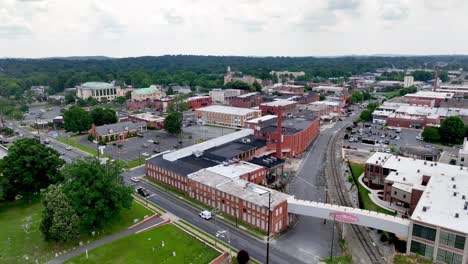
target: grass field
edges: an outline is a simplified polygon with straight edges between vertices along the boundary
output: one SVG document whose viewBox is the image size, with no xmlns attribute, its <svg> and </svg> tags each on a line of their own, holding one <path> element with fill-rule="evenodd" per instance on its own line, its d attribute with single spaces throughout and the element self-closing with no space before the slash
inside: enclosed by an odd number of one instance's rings
<svg viewBox="0 0 468 264">
<path fill-rule="evenodd" d="M 399 91 L 398 89 L 397 91 L 393 91 L 384 93 L 384 96 L 388 99 L 392 99 L 392 98 L 400 96 Z"/>
<path fill-rule="evenodd" d="M 110 234 L 125 230 L 129 226 L 133 224 L 133 219 L 137 218 L 141 220 L 146 215 L 152 215 L 152 212 L 139 204 L 134 203 L 131 209 L 122 213 L 121 218 L 110 224 L 108 228 L 98 234 L 94 237 L 89 234 L 84 235 L 77 240 L 60 246 L 52 243 L 45 242 L 39 229 L 42 211 L 42 205 L 39 198 L 35 198 L 30 205 L 24 201 L 18 201 L 10 203 L 0 204 L 0 263 L 37 263 L 43 263 L 54 257 L 56 252 L 77 247 L 80 241 L 86 242 L 106 236 Z"/>
<path fill-rule="evenodd" d="M 363 164 L 350 162 L 351 171 L 355 182 L 357 183 L 359 194 L 361 205 L 362 208 L 365 209 L 391 215 L 395 215 L 397 214 L 393 212 L 382 208 L 377 205 L 371 200 L 369 196 L 369 192 L 365 187 L 360 184 L 358 180 L 359 176 L 363 173 L 365 169 L 365 165 Z"/>
<path fill-rule="evenodd" d="M 173 225 L 168 224 L 142 233 L 123 238 L 100 247 L 88 252 L 88 260 L 85 254 L 74 258 L 67 262 L 68 264 L 89 263 L 158 263 L 176 264 L 183 263 L 191 263 L 196 264 L 209 263 L 219 255 L 220 253 L 196 239 L 185 233 Z M 164 240 L 164 247 L 161 245 Z M 175 256 L 172 255 L 175 251 Z"/>
<path fill-rule="evenodd" d="M 430 264 L 433 262 L 431 261 L 418 256 L 410 255 L 402 255 L 398 254 L 400 255 L 396 255 L 394 259 L 394 264 Z"/>
<path fill-rule="evenodd" d="M 123 161 L 123 168 L 128 169 L 130 169 L 144 164 L 145 162 L 145 158 L 138 158 L 133 160 L 127 161 Z"/>
<path fill-rule="evenodd" d="M 96 149 L 91 148 L 87 146 L 81 144 L 77 141 L 84 135 L 76 135 L 78 136 L 66 137 L 58 137 L 56 140 L 67 145 L 85 152 L 96 157 L 97 153 Z"/>
</svg>

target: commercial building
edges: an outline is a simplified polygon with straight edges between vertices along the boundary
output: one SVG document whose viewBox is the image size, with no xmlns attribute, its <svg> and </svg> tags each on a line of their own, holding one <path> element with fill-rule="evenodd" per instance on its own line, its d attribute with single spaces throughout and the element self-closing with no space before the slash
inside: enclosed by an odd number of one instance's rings
<svg viewBox="0 0 468 264">
<path fill-rule="evenodd" d="M 410 75 L 406 75 L 404 78 L 403 87 L 406 88 L 410 87 L 414 85 L 414 77 Z"/>
<path fill-rule="evenodd" d="M 305 76 L 305 72 L 302 71 L 298 72 L 292 72 L 285 70 L 287 71 L 270 71 L 270 72 L 271 75 L 275 75 L 279 78 L 283 77 L 283 76 L 287 78 L 288 79 L 289 79 L 291 75 L 293 78 L 302 77 L 300 76 Z"/>
<path fill-rule="evenodd" d="M 438 86 L 437 91 L 437 92 L 444 93 L 452 93 L 453 95 L 453 97 L 459 98 L 463 98 L 466 96 L 468 96 L 468 85 L 456 85 L 450 84 L 452 85 L 442 85 Z"/>
<path fill-rule="evenodd" d="M 417 106 L 411 106 L 405 105 L 397 108 L 394 113 L 390 114 L 387 118 L 386 123 L 388 126 L 401 127 L 421 129 L 427 126 L 438 126 L 442 121 L 448 117 L 453 116 L 458 116 L 464 120 L 468 119 L 468 109 L 448 108 L 427 107 Z"/>
<path fill-rule="evenodd" d="M 268 149 L 269 152 L 273 153 L 278 152 L 281 148 L 281 156 L 294 157 L 301 154 L 306 150 L 319 134 L 320 119 L 308 112 L 301 112 L 301 115 L 297 115 L 293 114 L 293 116 L 284 117 L 280 120 L 277 118 L 272 118 L 270 115 L 262 117 L 265 119 L 257 121 L 253 126 L 255 129 L 255 137 L 257 138 L 266 140 Z M 278 126 L 281 126 L 281 134 L 278 133 Z"/>
<path fill-rule="evenodd" d="M 130 115 L 128 116 L 128 120 L 135 123 L 140 122 L 145 122 L 147 127 L 149 128 L 153 128 L 160 129 L 164 127 L 164 117 L 159 116 L 151 113 L 145 112 L 147 113 L 142 113 Z"/>
<path fill-rule="evenodd" d="M 142 100 L 128 101 L 126 103 L 126 108 L 133 111 L 137 110 L 141 110 L 147 108 L 153 109 L 159 111 L 165 111 L 168 106 L 169 106 L 170 102 L 170 98 L 162 98 L 161 100 L 153 99 Z"/>
<path fill-rule="evenodd" d="M 320 116 L 329 115 L 333 113 L 340 114 L 341 114 L 342 110 L 342 106 L 339 102 L 331 101 L 317 101 L 310 104 L 306 105 L 306 109 L 310 111 L 314 116 Z"/>
<path fill-rule="evenodd" d="M 312 88 L 312 91 L 322 93 L 328 93 L 343 92 L 347 90 L 345 87 L 334 86 L 330 85 L 320 85 L 322 86 L 317 86 Z"/>
<path fill-rule="evenodd" d="M 276 100 L 274 101 L 260 104 L 259 108 L 261 111 L 262 115 L 270 115 L 272 114 L 277 115 L 281 112 L 284 116 L 285 115 L 289 112 L 294 110 L 297 106 L 297 102 L 293 101 L 285 100 Z"/>
<path fill-rule="evenodd" d="M 96 82 L 86 82 L 76 87 L 76 95 L 78 98 L 85 99 L 89 98 L 89 97 L 97 99 L 99 101 L 106 100 L 111 101 L 117 97 L 121 89 L 120 87 L 113 84 L 114 83 Z"/>
<path fill-rule="evenodd" d="M 212 98 L 209 96 L 193 96 L 195 97 L 191 97 L 186 100 L 188 105 L 190 109 L 195 110 L 202 107 L 206 107 L 211 105 L 212 103 Z"/>
<path fill-rule="evenodd" d="M 407 106 L 408 104 L 403 103 L 399 103 L 385 102 L 384 104 L 379 106 L 373 111 L 372 116 L 373 117 L 372 122 L 375 124 L 386 124 L 389 116 L 395 113 L 395 112 L 399 107 L 403 105 Z"/>
<path fill-rule="evenodd" d="M 441 155 L 441 152 L 436 148 L 429 145 L 430 146 L 414 145 L 406 145 L 401 147 L 400 146 L 399 154 L 405 157 L 412 158 L 429 161 L 438 161 Z"/>
<path fill-rule="evenodd" d="M 140 88 L 135 90 L 131 92 L 131 99 L 134 100 L 138 101 L 145 100 L 158 100 L 166 96 L 166 93 L 163 91 L 162 86 L 151 85 L 150 87 L 146 88 Z"/>
<path fill-rule="evenodd" d="M 237 89 L 212 89 L 209 93 L 209 94 L 211 97 L 213 102 L 225 104 L 229 102 L 232 99 L 241 94 L 241 90 Z"/>
<path fill-rule="evenodd" d="M 408 94 L 404 96 L 404 98 L 409 100 L 411 104 L 416 105 L 428 105 L 428 101 L 434 101 L 433 105 L 430 106 L 438 106 L 444 101 L 450 99 L 454 97 L 454 93 L 431 92 L 433 91 L 419 91 L 419 92 L 412 94 Z M 429 105 L 431 104 L 430 102 Z"/>
<path fill-rule="evenodd" d="M 468 262 L 468 168 L 464 167 L 397 156 L 384 153 L 376 153 L 366 161 L 366 166 L 364 180 L 369 185 L 375 184 L 379 186 L 384 185 L 383 194 L 384 200 L 408 208 L 408 215 L 412 221 L 410 227 L 407 248 L 407 253 L 420 255 L 437 263 L 455 263 L 462 264 Z"/>
<path fill-rule="evenodd" d="M 295 101 L 299 104 L 308 104 L 319 101 L 320 99 L 320 95 L 317 93 L 311 92 L 309 92 L 304 94 L 301 96 L 296 96 L 292 99 Z"/>
<path fill-rule="evenodd" d="M 302 96 L 304 93 L 304 86 L 300 85 L 280 84 L 275 84 L 271 87 L 268 88 L 269 92 L 278 92 L 284 94 L 297 95 Z"/>
<path fill-rule="evenodd" d="M 251 119 L 257 118 L 261 115 L 261 111 L 252 109 L 235 107 L 227 106 L 213 105 L 207 107 L 199 108 L 195 110 L 195 117 L 202 121 L 203 123 L 233 127 L 245 127 L 245 122 Z"/>
<path fill-rule="evenodd" d="M 146 131 L 146 122 L 135 122 L 137 123 L 129 122 L 120 122 L 122 123 L 108 124 L 110 125 L 97 126 L 93 125 L 89 132 L 96 140 L 104 142 L 122 141 L 128 138 L 138 136 L 136 135 L 145 131 Z"/>
<path fill-rule="evenodd" d="M 233 98 L 230 99 L 229 102 L 230 105 L 236 107 L 250 108 L 259 106 L 263 101 L 263 97 L 260 93 L 256 92 L 252 92 L 250 93 L 242 94 Z"/>
</svg>

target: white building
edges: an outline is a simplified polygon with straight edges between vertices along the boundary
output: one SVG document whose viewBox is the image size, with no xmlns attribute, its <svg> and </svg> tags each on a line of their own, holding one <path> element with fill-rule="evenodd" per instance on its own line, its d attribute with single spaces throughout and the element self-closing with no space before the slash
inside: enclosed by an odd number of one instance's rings
<svg viewBox="0 0 468 264">
<path fill-rule="evenodd" d="M 235 97 L 240 95 L 241 91 L 238 89 L 212 89 L 209 93 L 209 94 L 211 97 L 213 102 L 220 103 L 224 104 L 229 102 L 229 100 Z"/>
<path fill-rule="evenodd" d="M 437 88 L 437 92 L 446 93 L 453 93 L 454 95 L 454 97 L 459 97 L 464 98 L 462 97 L 468 96 L 468 85 L 441 85 Z"/>
<path fill-rule="evenodd" d="M 205 124 L 209 124 L 225 126 L 234 127 L 244 127 L 246 122 L 246 121 L 257 118 L 261 116 L 261 111 L 253 109 L 236 107 L 216 105 L 212 105 L 206 107 L 195 109 L 195 117 L 197 118 Z"/>
<path fill-rule="evenodd" d="M 467 138 L 464 138 L 464 140 L 463 147 L 459 150 L 458 157 L 458 164 L 461 166 L 467 166 L 468 164 L 468 142 Z"/>
<path fill-rule="evenodd" d="M 97 82 L 87 82 L 76 87 L 76 95 L 78 98 L 85 99 L 89 98 L 89 97 L 97 99 L 99 101 L 105 100 L 111 101 L 117 97 L 121 89 L 119 86 L 115 86 L 113 83 Z"/>
<path fill-rule="evenodd" d="M 410 75 L 408 75 L 404 77 L 404 82 L 403 87 L 406 88 L 410 87 L 414 85 L 414 77 Z"/>
</svg>

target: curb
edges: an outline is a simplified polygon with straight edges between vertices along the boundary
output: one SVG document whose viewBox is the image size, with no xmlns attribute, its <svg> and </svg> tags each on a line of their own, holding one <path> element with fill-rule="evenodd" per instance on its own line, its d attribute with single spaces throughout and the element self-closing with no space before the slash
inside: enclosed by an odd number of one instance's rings
<svg viewBox="0 0 468 264">
<path fill-rule="evenodd" d="M 170 222 L 169 220 L 164 220 L 166 221 L 161 222 L 145 228 L 137 231 L 134 233 L 137 234 L 144 232 L 153 228 L 167 224 L 171 223 Z"/>
</svg>

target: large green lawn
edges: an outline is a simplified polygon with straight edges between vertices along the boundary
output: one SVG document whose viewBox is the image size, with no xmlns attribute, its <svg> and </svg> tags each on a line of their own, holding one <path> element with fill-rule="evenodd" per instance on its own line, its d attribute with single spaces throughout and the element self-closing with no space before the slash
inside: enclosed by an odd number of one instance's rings
<svg viewBox="0 0 468 264">
<path fill-rule="evenodd" d="M 198 240 L 185 233 L 173 225 L 167 224 L 142 233 L 123 238 L 97 248 L 88 252 L 88 260 L 85 253 L 66 262 L 70 264 L 87 263 L 130 263 L 171 263 L 178 264 L 187 263 L 200 264 L 209 263 L 221 254 Z M 162 241 L 164 241 L 164 247 L 162 247 Z M 172 256 L 173 252 L 175 252 L 175 256 Z"/>
<path fill-rule="evenodd" d="M 380 207 L 373 202 L 369 196 L 369 192 L 365 187 L 360 184 L 358 180 L 359 176 L 363 173 L 365 169 L 365 165 L 363 164 L 358 163 L 350 162 L 351 171 L 355 182 L 358 186 L 359 195 L 362 208 L 367 210 L 374 211 L 391 215 L 395 215 L 397 214 L 393 212 Z"/>
<path fill-rule="evenodd" d="M 67 137 L 60 137 L 56 138 L 56 140 L 64 144 L 68 145 L 72 147 L 80 150 L 89 154 L 93 156 L 96 156 L 97 154 L 97 150 L 79 143 L 80 138 L 84 136 L 82 135 L 75 135 L 77 136 Z"/>
<path fill-rule="evenodd" d="M 80 241 L 87 242 L 117 232 L 125 230 L 127 227 L 133 224 L 133 219 L 137 218 L 141 220 L 146 215 L 152 215 L 153 213 L 139 204 L 134 203 L 131 209 L 122 213 L 121 218 L 112 223 L 104 230 L 94 237 L 89 234 L 81 236 L 77 241 L 70 242 L 65 245 L 59 245 L 45 242 L 39 228 L 42 211 L 42 205 L 39 198 L 35 198 L 31 204 L 21 200 L 11 203 L 0 204 L 0 263 L 36 263 L 34 262 L 43 263 L 54 257 L 56 252 L 77 247 Z"/>
</svg>

